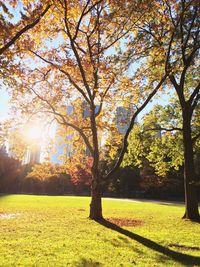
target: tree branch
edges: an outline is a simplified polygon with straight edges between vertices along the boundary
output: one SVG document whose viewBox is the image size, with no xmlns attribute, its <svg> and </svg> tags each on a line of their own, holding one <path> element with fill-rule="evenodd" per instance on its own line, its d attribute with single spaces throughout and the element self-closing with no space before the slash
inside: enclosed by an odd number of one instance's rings
<svg viewBox="0 0 200 267">
<path fill-rule="evenodd" d="M 59 123 L 72 128 L 79 133 L 82 138 L 84 141 L 86 145 L 90 151 L 91 154 L 93 155 L 94 152 L 92 147 L 87 137 L 84 133 L 82 129 L 76 126 L 75 124 L 67 122 L 65 118 L 61 113 L 57 112 L 52 104 L 46 99 L 37 93 L 33 88 L 29 88 L 38 98 L 39 99 L 43 102 L 44 102 L 49 106 L 52 111 L 49 111 L 49 113 L 51 113 L 60 118 L 64 122 L 62 123 L 59 120 Z"/>
<path fill-rule="evenodd" d="M 35 25 L 39 23 L 41 19 L 47 12 L 51 6 L 52 5 L 48 5 L 42 13 L 40 14 L 38 18 L 31 23 L 27 25 L 15 34 L 14 38 L 13 36 L 12 38 L 9 42 L 2 47 L 0 49 L 0 55 L 4 53 L 7 49 L 17 41 L 17 39 L 19 39 L 21 35 L 22 35 L 30 29 L 34 27 Z"/>
<path fill-rule="evenodd" d="M 162 85 L 166 79 L 168 75 L 169 74 L 165 74 L 156 87 L 149 95 L 142 105 L 141 105 L 133 115 L 129 126 L 125 134 L 123 141 L 123 146 L 121 150 L 120 155 L 116 163 L 112 169 L 104 178 L 105 179 L 107 179 L 111 177 L 117 170 L 120 166 L 123 160 L 124 156 L 127 151 L 128 145 L 128 138 L 130 133 L 134 126 L 135 122 L 135 120 L 138 115 L 146 106 L 157 92 Z"/>
<path fill-rule="evenodd" d="M 190 105 L 195 105 L 195 107 L 199 99 L 200 85 L 200 81 L 199 83 L 194 90 L 189 99 L 188 102 Z M 194 102 L 195 98 L 197 98 L 196 101 L 195 100 Z"/>
<path fill-rule="evenodd" d="M 168 132 L 177 131 L 182 131 L 182 128 L 177 127 L 167 128 L 163 127 L 159 127 L 157 128 L 148 128 L 143 130 L 143 132 L 150 131 L 164 131 Z"/>
<path fill-rule="evenodd" d="M 182 47 L 184 54 L 185 57 L 185 53 L 186 49 L 190 36 L 192 28 L 194 24 L 195 20 L 197 16 L 197 9 L 198 11 L 197 7 L 196 7 L 194 12 L 190 26 L 188 32 L 184 43 L 183 44 L 183 49 Z"/>
<path fill-rule="evenodd" d="M 182 107 L 185 103 L 185 98 L 183 92 L 183 88 L 180 86 L 179 85 L 176 80 L 174 76 L 175 75 L 170 75 L 169 77 L 171 82 L 173 85 L 179 97 L 179 99 Z"/>
<path fill-rule="evenodd" d="M 64 22 L 65 20 L 65 26 L 67 31 L 66 34 L 67 34 L 70 41 L 71 47 L 76 59 L 80 72 L 80 73 L 82 77 L 83 83 L 85 87 L 90 100 L 92 101 L 92 97 L 90 88 L 87 81 L 84 69 L 82 64 L 81 61 L 78 51 L 77 51 L 75 43 L 73 38 L 70 32 L 68 24 L 67 13 L 67 2 L 68 1 L 64 0 L 65 8 L 65 17 Z"/>
<path fill-rule="evenodd" d="M 69 81 L 83 96 L 88 103 L 90 103 L 90 101 L 86 94 L 85 93 L 72 78 L 70 74 L 66 71 L 64 70 L 58 65 L 51 61 L 47 59 L 46 59 L 37 53 L 30 49 L 29 51 L 31 52 L 39 58 L 45 62 L 51 65 L 67 76 L 67 77 Z"/>
<path fill-rule="evenodd" d="M 100 104 L 99 108 L 96 114 L 95 115 L 96 117 L 99 116 L 99 115 L 101 112 L 104 100 L 104 99 L 108 92 L 110 88 L 114 82 L 114 80 L 113 78 L 111 82 L 106 89 L 101 97 Z"/>
</svg>

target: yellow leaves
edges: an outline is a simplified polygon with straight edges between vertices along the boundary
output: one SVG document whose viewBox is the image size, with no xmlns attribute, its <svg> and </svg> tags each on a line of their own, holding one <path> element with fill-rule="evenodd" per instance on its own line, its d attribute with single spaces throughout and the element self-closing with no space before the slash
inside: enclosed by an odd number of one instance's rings
<svg viewBox="0 0 200 267">
<path fill-rule="evenodd" d="M 68 15 L 70 19 L 77 20 L 78 20 L 78 19 L 81 14 L 81 9 L 79 5 L 76 4 L 72 6 L 71 7 L 68 11 Z"/>
<path fill-rule="evenodd" d="M 114 130 L 106 140 L 106 144 L 105 145 L 108 151 L 108 154 L 111 160 L 115 160 L 117 156 L 122 139 L 122 135 L 120 135 L 116 130 L 114 133 Z"/>
<path fill-rule="evenodd" d="M 122 86 L 127 87 L 131 87 L 132 86 L 132 82 L 130 78 L 126 77 L 122 77 L 120 81 L 122 85 Z"/>
<path fill-rule="evenodd" d="M 36 178 L 40 180 L 40 181 L 44 181 L 52 177 L 57 177 L 62 173 L 66 173 L 66 169 L 64 165 L 54 165 L 50 163 L 44 163 L 42 164 L 36 164 L 32 167 L 31 171 L 27 174 L 26 178 L 34 178 L 38 177 Z"/>
</svg>

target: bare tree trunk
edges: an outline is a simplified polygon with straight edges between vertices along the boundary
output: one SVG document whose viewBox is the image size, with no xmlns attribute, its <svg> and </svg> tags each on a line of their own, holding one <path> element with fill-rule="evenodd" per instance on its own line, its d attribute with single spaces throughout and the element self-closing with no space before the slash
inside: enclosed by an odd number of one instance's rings
<svg viewBox="0 0 200 267">
<path fill-rule="evenodd" d="M 100 180 L 98 176 L 98 174 L 93 174 L 93 177 L 91 187 L 91 195 L 90 212 L 89 217 L 94 220 L 100 221 L 103 217 L 102 214 L 102 209 L 101 192 L 101 187 Z"/>
<path fill-rule="evenodd" d="M 185 199 L 185 215 L 182 217 L 185 218 L 189 219 L 192 221 L 200 221 L 199 211 L 198 209 L 198 205 L 197 186 L 196 188 L 195 183 L 196 178 L 195 176 L 194 159 L 193 146 L 191 134 L 191 113 L 189 109 L 186 105 L 184 109 L 183 107 L 183 133 L 184 155 L 184 177 Z"/>
<path fill-rule="evenodd" d="M 95 112 L 95 108 L 94 104 L 92 104 L 91 109 L 91 114 L 90 118 L 91 124 L 93 143 L 93 149 L 94 147 L 93 157 L 92 176 L 91 191 L 91 195 L 90 212 L 89 216 L 91 219 L 99 221 L 103 218 L 102 214 L 102 210 L 101 191 L 101 177 L 99 171 L 99 153 L 98 140 L 98 136 L 96 124 Z"/>
</svg>

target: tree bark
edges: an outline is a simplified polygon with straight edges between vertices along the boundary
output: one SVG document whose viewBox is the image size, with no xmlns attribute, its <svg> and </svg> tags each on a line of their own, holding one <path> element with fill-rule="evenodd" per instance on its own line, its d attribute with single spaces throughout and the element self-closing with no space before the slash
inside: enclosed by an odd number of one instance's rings
<svg viewBox="0 0 200 267">
<path fill-rule="evenodd" d="M 103 218 L 102 214 L 102 210 L 101 191 L 101 177 L 99 171 L 99 155 L 98 138 L 98 134 L 96 125 L 95 110 L 95 106 L 93 102 L 91 105 L 91 112 L 90 119 L 92 134 L 94 152 L 93 153 L 93 160 L 92 173 L 91 192 L 91 196 L 90 211 L 89 218 L 90 218 L 97 221 L 101 220 Z"/>
<path fill-rule="evenodd" d="M 191 122 L 192 112 L 191 112 L 189 107 L 187 107 L 187 103 L 186 102 L 183 108 L 182 107 L 183 125 L 183 133 L 184 155 L 184 177 L 185 199 L 185 215 L 182 217 L 188 219 L 192 221 L 200 221 L 200 219 L 198 207 L 198 201 L 197 188 L 195 185 L 196 179 L 195 175 L 194 160 L 193 146 L 191 132 Z"/>
<path fill-rule="evenodd" d="M 97 221 L 101 220 L 103 218 L 102 213 L 102 209 L 101 192 L 101 186 L 99 177 L 96 177 L 98 176 L 94 174 L 92 179 L 91 190 L 91 196 L 90 211 L 89 218 Z"/>
</svg>

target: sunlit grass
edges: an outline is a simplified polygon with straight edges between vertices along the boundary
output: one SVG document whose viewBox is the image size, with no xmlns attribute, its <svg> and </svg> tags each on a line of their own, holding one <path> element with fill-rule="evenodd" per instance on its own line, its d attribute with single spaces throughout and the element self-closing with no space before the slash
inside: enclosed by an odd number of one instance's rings
<svg viewBox="0 0 200 267">
<path fill-rule="evenodd" d="M 191 223 L 181 219 L 184 209 L 182 206 L 172 206 L 148 203 L 141 203 L 105 200 L 103 202 L 104 218 L 132 218 L 138 220 L 143 221 L 143 224 L 135 227 L 117 227 L 113 230 L 98 223 L 88 219 L 89 198 L 85 197 L 60 197 L 38 196 L 11 195 L 0 197 L 0 214 L 14 214 L 17 216 L 5 217 L 0 218 L 0 266 L 107 266 L 111 267 L 124 266 L 194 266 L 200 266 L 200 225 L 196 223 Z"/>
</svg>

